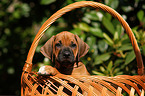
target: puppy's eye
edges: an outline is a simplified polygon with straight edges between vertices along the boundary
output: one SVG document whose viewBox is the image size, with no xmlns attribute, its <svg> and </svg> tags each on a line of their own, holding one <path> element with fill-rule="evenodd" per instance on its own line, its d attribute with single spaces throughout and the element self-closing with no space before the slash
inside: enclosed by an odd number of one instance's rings
<svg viewBox="0 0 145 96">
<path fill-rule="evenodd" d="M 58 43 L 54 45 L 56 46 L 54 47 L 60 48 L 62 46 L 60 45 L 62 44 Z"/>
<path fill-rule="evenodd" d="M 71 44 L 71 47 L 74 48 L 78 45 L 75 44 Z"/>
</svg>

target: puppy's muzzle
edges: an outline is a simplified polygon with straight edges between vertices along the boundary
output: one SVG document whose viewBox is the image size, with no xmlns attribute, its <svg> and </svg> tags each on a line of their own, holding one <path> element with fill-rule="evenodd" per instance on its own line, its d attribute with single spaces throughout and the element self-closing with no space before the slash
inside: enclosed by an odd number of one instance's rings
<svg viewBox="0 0 145 96">
<path fill-rule="evenodd" d="M 63 53 L 63 57 L 66 58 L 70 58 L 71 54 L 71 52 L 69 51 L 64 51 Z"/>
<path fill-rule="evenodd" d="M 59 53 L 58 56 L 57 61 L 61 63 L 61 65 L 68 66 L 70 66 L 67 64 L 74 64 L 75 60 L 73 52 L 70 48 L 66 47 L 64 48 L 62 48 Z"/>
</svg>

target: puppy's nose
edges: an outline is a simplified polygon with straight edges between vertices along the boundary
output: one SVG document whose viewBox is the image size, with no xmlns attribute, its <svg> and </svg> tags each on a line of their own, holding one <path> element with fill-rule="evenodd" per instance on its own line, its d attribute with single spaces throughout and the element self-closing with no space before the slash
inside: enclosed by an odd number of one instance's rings
<svg viewBox="0 0 145 96">
<path fill-rule="evenodd" d="M 63 55 L 65 58 L 69 57 L 70 56 L 70 52 L 69 51 L 65 51 Z"/>
</svg>

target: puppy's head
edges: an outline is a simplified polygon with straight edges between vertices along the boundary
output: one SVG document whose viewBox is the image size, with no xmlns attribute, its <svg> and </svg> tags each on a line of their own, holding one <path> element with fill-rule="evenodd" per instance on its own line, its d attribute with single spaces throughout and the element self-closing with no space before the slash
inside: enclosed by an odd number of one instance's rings
<svg viewBox="0 0 145 96">
<path fill-rule="evenodd" d="M 52 60 L 52 62 L 56 61 L 57 62 L 61 65 L 56 65 L 59 66 L 63 66 L 68 67 L 73 66 L 74 63 L 79 60 L 79 58 L 83 57 L 88 51 L 89 47 L 85 42 L 81 40 L 78 36 L 66 31 L 60 33 L 55 36 L 53 36 L 46 42 L 44 46 L 42 46 L 41 51 L 42 54 Z"/>
</svg>

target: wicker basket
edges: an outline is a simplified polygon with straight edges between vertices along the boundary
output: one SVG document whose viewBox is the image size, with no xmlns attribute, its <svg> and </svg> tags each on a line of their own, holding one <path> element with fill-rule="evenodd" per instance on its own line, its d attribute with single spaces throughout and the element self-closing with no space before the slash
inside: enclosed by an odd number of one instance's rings
<svg viewBox="0 0 145 96">
<path fill-rule="evenodd" d="M 86 95 L 91 96 L 118 96 L 122 96 L 121 92 L 124 91 L 132 96 L 133 96 L 135 91 L 139 96 L 144 96 L 145 84 L 144 67 L 140 51 L 137 42 L 131 29 L 127 23 L 116 11 L 109 7 L 105 5 L 96 2 L 88 1 L 80 1 L 82 2 L 77 2 L 69 5 L 59 10 L 48 19 L 42 26 L 36 36 L 33 42 L 29 51 L 25 65 L 24 65 L 22 74 L 21 79 L 21 96 L 45 95 L 53 96 L 55 95 L 59 95 L 63 96 L 67 95 L 78 96 Z M 136 56 L 138 72 L 139 75 L 133 76 L 124 75 L 112 77 L 100 76 L 74 76 L 68 75 L 58 74 L 55 76 L 38 76 L 36 72 L 32 72 L 32 60 L 38 43 L 45 32 L 50 26 L 50 25 L 54 22 L 65 13 L 77 8 L 81 8 L 82 7 L 92 7 L 103 10 L 104 11 L 109 13 L 121 23 L 129 37 L 133 47 Z"/>
</svg>

